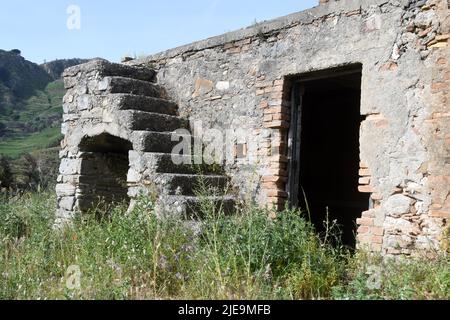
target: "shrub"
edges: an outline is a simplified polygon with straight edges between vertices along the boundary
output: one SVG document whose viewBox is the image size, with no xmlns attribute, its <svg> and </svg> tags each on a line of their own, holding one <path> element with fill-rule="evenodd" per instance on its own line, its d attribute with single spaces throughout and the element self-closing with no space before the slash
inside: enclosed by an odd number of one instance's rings
<svg viewBox="0 0 450 320">
<path fill-rule="evenodd" d="M 13 183 L 13 175 L 11 169 L 10 160 L 4 156 L 0 155 L 0 189 L 3 188 L 10 188 Z M 2 129 L 1 126 L 2 125 L 0 122 L 0 134 Z"/>
</svg>

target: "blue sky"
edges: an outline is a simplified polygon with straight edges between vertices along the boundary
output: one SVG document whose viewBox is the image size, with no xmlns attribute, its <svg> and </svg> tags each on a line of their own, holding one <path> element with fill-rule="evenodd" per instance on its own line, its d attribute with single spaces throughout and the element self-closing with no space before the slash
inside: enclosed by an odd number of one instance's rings
<svg viewBox="0 0 450 320">
<path fill-rule="evenodd" d="M 319 0 L 166 0 L 126 0 L 43 0 L 39 1 L 21 0 L 8 1 L 0 0 L 0 49 L 20 49 L 24 58 L 38 63 L 55 59 L 76 57 L 83 58 L 100 57 L 118 62 L 123 55 L 147 55 L 251 25 L 254 21 L 263 21 L 306 9 L 316 5 Z M 80 30 L 68 30 L 67 21 L 70 16 L 66 11 L 71 4 L 80 7 Z"/>
</svg>

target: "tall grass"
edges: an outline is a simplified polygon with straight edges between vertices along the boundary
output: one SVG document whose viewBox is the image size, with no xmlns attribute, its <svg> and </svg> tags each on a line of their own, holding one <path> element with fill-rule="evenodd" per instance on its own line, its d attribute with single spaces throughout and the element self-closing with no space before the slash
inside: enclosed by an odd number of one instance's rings
<svg viewBox="0 0 450 320">
<path fill-rule="evenodd" d="M 155 218 L 153 202 L 146 198 L 141 198 L 132 212 L 127 213 L 125 206 L 118 206 L 99 219 L 93 215 L 80 218 L 67 228 L 61 231 L 52 229 L 55 200 L 53 192 L 30 194 L 14 199 L 1 199 L 0 204 L 0 299 L 334 299 L 415 299 L 449 299 L 449 263 L 444 259 L 432 262 L 392 262 L 388 263 L 361 256 L 353 257 L 341 247 L 325 243 L 315 234 L 314 229 L 301 212 L 286 209 L 275 219 L 269 219 L 271 211 L 249 204 L 232 215 L 227 215 L 219 208 L 205 200 L 201 207 L 202 222 L 186 222 L 169 218 L 159 219 Z M 366 272 L 369 265 L 383 266 L 382 285 L 374 289 L 368 285 L 372 276 Z M 70 286 L 73 274 L 66 272 L 74 265 L 81 271 L 80 286 Z"/>
<path fill-rule="evenodd" d="M 359 252 L 352 260 L 348 267 L 349 280 L 333 288 L 333 296 L 337 299 L 352 299 L 357 300 L 366 299 L 378 300 L 382 299 L 397 300 L 434 300 L 443 299 L 448 300 L 450 297 L 450 272 L 448 256 L 443 253 L 439 256 L 431 258 L 424 256 L 419 256 L 412 258 L 396 260 L 390 259 L 384 259 L 379 256 L 370 256 L 363 252 Z"/>
</svg>

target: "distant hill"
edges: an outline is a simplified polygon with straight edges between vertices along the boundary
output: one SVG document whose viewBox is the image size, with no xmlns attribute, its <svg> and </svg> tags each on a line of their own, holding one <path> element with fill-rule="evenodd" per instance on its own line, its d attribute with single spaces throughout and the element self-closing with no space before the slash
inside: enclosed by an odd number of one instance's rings
<svg viewBox="0 0 450 320">
<path fill-rule="evenodd" d="M 56 60 L 40 65 L 28 61 L 22 57 L 19 50 L 4 51 L 0 49 L 0 155 L 17 157 L 24 153 L 56 146 L 61 138 L 60 131 L 60 125 L 62 114 L 62 101 L 65 91 L 61 77 L 65 68 L 80 64 L 89 61 L 81 59 Z"/>
<path fill-rule="evenodd" d="M 14 50 L 8 51 L 0 50 L 0 112 L 7 110 L 5 109 L 13 108 L 24 99 L 34 94 L 36 90 L 43 90 L 49 82 L 53 80 L 45 70 L 36 64 L 35 64 L 24 59 L 20 54 L 20 50 Z"/>
<path fill-rule="evenodd" d="M 61 78 L 62 74 L 66 68 L 88 62 L 90 60 L 83 59 L 79 59 L 75 58 L 73 59 L 62 59 L 56 60 L 46 63 L 40 65 L 48 74 L 53 80 L 56 80 Z"/>
</svg>

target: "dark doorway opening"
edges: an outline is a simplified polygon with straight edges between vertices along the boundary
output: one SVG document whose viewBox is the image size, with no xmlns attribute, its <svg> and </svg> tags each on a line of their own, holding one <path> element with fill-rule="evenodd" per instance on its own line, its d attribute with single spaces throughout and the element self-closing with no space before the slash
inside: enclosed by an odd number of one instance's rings
<svg viewBox="0 0 450 320">
<path fill-rule="evenodd" d="M 78 205 L 81 212 L 107 213 L 113 207 L 119 204 L 129 204 L 127 180 L 127 176 L 129 168 L 129 151 L 133 148 L 130 142 L 108 134 L 102 134 L 94 137 L 88 137 L 83 140 L 80 146 L 82 154 L 81 174 L 79 180 L 79 189 L 81 194 L 78 197 Z"/>
<path fill-rule="evenodd" d="M 355 248 L 356 240 L 356 219 L 360 217 L 362 212 L 368 210 L 369 204 L 369 194 L 358 193 L 359 171 L 359 136 L 360 124 L 363 119 L 360 114 L 361 84 L 361 65 L 343 69 L 338 69 L 306 75 L 295 79 L 293 90 L 293 122 L 290 136 L 292 145 L 290 195 L 292 203 L 303 209 L 309 207 L 311 220 L 318 232 L 323 234 L 326 230 L 326 221 L 331 222 L 336 221 L 340 228 L 342 244 Z"/>
</svg>

